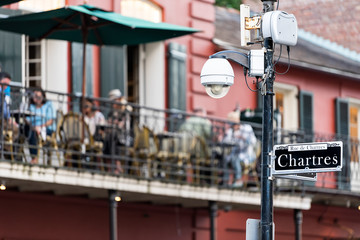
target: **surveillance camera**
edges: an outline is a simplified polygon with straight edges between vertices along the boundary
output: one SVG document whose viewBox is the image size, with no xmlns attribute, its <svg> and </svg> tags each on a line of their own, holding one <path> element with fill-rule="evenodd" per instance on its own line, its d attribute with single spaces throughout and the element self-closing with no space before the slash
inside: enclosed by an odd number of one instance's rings
<svg viewBox="0 0 360 240">
<path fill-rule="evenodd" d="M 234 73 L 232 68 L 229 62 L 224 58 L 211 58 L 207 60 L 202 69 L 200 77 L 201 77 L 201 84 L 205 86 L 205 89 L 208 95 L 214 98 L 221 98 L 225 96 L 228 92 L 231 86 L 234 82 Z"/>
</svg>

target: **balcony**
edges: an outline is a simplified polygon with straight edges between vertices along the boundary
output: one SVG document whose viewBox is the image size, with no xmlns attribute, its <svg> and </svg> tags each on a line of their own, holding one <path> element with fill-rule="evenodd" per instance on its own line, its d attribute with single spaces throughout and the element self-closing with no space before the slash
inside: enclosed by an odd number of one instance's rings
<svg viewBox="0 0 360 240">
<path fill-rule="evenodd" d="M 4 113 L 9 112 L 9 116 L 1 113 L 1 142 L 0 181 L 4 181 L 8 189 L 16 191 L 51 192 L 56 195 L 85 195 L 91 198 L 106 198 L 109 190 L 121 190 L 124 201 L 133 202 L 150 202 L 158 204 L 180 204 L 185 207 L 206 207 L 209 201 L 216 201 L 221 208 L 230 206 L 234 209 L 248 207 L 258 208 L 260 204 L 260 191 L 259 154 L 256 163 L 243 165 L 243 186 L 234 188 L 231 184 L 224 183 L 222 177 L 226 170 L 222 166 L 223 159 L 231 150 L 233 146 L 219 141 L 232 123 L 224 119 L 211 117 L 201 118 L 187 112 L 151 108 L 128 103 L 93 98 L 85 100 L 79 96 L 54 92 L 46 92 L 47 100 L 52 102 L 51 112 L 29 111 L 30 104 L 34 99 L 33 89 L 19 88 L 12 86 L 11 103 L 2 106 Z M 274 179 L 274 207 L 286 208 L 309 209 L 312 203 L 317 203 L 347 206 L 355 206 L 360 192 L 359 146 L 358 141 L 331 135 L 311 134 L 275 129 L 275 144 L 341 140 L 344 144 L 344 162 L 343 171 L 339 173 L 320 173 L 316 183 L 282 179 Z M 103 112 L 105 119 L 95 127 L 85 117 L 85 113 L 90 110 Z M 38 133 L 34 130 L 34 123 L 47 124 L 49 116 L 53 116 L 53 131 L 47 133 L 40 129 Z M 252 127 L 260 143 L 262 125 L 248 122 Z M 189 129 L 182 125 L 190 119 L 195 119 Z M 231 181 L 233 174 L 232 169 L 228 169 Z M 7 97 L 3 95 L 1 103 L 5 102 Z M 206 136 L 201 136 L 199 132 L 205 132 Z"/>
</svg>

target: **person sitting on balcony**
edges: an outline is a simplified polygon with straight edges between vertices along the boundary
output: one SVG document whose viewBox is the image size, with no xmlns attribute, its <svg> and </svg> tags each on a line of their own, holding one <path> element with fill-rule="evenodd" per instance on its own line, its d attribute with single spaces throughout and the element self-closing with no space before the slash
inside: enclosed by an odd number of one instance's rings
<svg viewBox="0 0 360 240">
<path fill-rule="evenodd" d="M 130 113 L 132 112 L 132 108 L 131 106 L 127 104 L 127 101 L 125 97 L 124 97 L 119 89 L 114 89 L 109 92 L 108 96 L 109 98 L 112 102 L 112 108 L 108 115 L 108 119 L 109 123 L 114 124 L 121 129 L 129 129 L 130 119 Z"/>
<path fill-rule="evenodd" d="M 87 125 L 88 125 L 89 129 L 91 135 L 96 138 L 95 134 L 97 129 L 96 130 L 97 126 L 104 125 L 105 123 L 105 118 L 102 112 L 98 111 L 92 99 L 87 98 L 85 101 L 84 108 L 84 113 L 85 115 L 84 120 Z"/>
<path fill-rule="evenodd" d="M 42 89 L 38 88 L 38 89 L 33 90 L 32 95 L 30 102 L 29 110 L 32 114 L 25 119 L 30 126 L 30 128 L 27 132 L 28 138 L 29 136 L 30 153 L 32 157 L 31 164 L 37 164 L 38 162 L 37 155 L 38 157 L 38 148 L 36 147 L 38 144 L 38 137 L 41 137 L 42 139 L 46 139 L 46 136 L 51 136 L 56 130 L 56 121 L 55 123 L 56 115 L 56 111 L 53 106 L 52 102 L 46 99 L 46 94 Z"/>
<path fill-rule="evenodd" d="M 209 119 L 206 118 L 206 110 L 202 108 L 197 108 L 193 110 L 194 116 L 190 116 L 190 117 L 186 119 L 184 123 L 180 125 L 179 131 L 191 132 L 191 133 L 204 139 L 205 141 L 210 139 L 211 138 L 212 130 L 212 125 Z"/>
<path fill-rule="evenodd" d="M 234 145 L 231 150 L 230 154 L 224 157 L 223 162 L 223 167 L 224 171 L 223 176 L 223 184 L 228 184 L 229 180 L 229 171 L 228 167 L 230 163 L 234 170 L 234 178 L 232 186 L 235 187 L 242 187 L 243 184 L 242 179 L 242 168 L 241 163 L 248 164 L 255 162 L 256 156 L 254 150 L 257 140 L 252 127 L 248 124 L 240 124 L 240 111 L 233 111 L 228 114 L 228 120 L 231 121 L 231 128 L 227 129 L 224 137 L 222 141 Z"/>
<path fill-rule="evenodd" d="M 116 167 L 114 173 L 118 174 L 124 172 L 119 159 L 113 158 L 115 156 L 126 155 L 126 147 L 130 146 L 132 141 L 130 134 L 130 114 L 132 111 L 132 106 L 128 105 L 126 100 L 119 89 L 114 89 L 109 92 L 108 96 L 111 101 L 112 105 L 111 110 L 107 116 L 107 120 L 108 124 L 113 128 L 108 129 L 105 135 L 104 147 L 103 151 L 105 155 L 112 155 L 111 162 L 115 162 Z M 126 167 L 128 164 L 126 162 Z"/>
<path fill-rule="evenodd" d="M 5 96 L 5 100 L 8 105 L 9 105 L 11 101 L 10 96 L 11 89 L 10 87 L 11 79 L 11 75 L 9 73 L 5 72 L 0 72 L 0 82 L 1 86 L 0 86 L 3 91 L 1 92 L 3 92 Z"/>
<path fill-rule="evenodd" d="M 2 114 L 1 118 L 5 120 L 6 121 L 3 121 L 4 125 L 4 129 L 12 131 L 12 136 L 16 136 L 18 132 L 18 125 L 15 120 L 11 118 L 10 111 L 10 105 L 11 101 L 10 96 L 10 87 L 9 85 L 11 81 L 11 77 L 8 73 L 4 72 L 0 72 L 0 104 L 2 105 L 1 110 L 0 110 Z"/>
</svg>

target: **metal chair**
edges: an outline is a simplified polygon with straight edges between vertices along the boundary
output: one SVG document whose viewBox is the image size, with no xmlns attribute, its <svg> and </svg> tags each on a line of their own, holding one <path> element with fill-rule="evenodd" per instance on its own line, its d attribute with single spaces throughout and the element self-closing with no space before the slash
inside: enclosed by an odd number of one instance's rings
<svg viewBox="0 0 360 240">
<path fill-rule="evenodd" d="M 2 154 L 0 155 L 4 156 L 5 159 L 9 159 L 9 157 L 11 161 L 14 161 L 14 150 L 13 146 L 14 142 L 14 135 L 16 135 L 15 129 L 7 123 L 5 124 L 2 123 L 4 122 L 0 120 L 0 126 L 2 129 L 2 131 L 0 133 L 1 137 L 0 146 L 2 150 Z"/>
<path fill-rule="evenodd" d="M 102 153 L 102 144 L 95 142 L 92 137 L 89 130 L 88 125 L 84 121 L 83 117 L 77 113 L 69 112 L 62 117 L 58 124 L 57 131 L 60 140 L 61 148 L 63 148 L 65 152 L 64 157 L 65 158 L 64 165 L 65 166 L 73 167 L 73 163 L 77 160 L 77 167 L 81 169 L 83 162 L 87 162 L 90 168 L 93 163 L 95 158 L 100 158 L 101 164 L 101 170 L 105 170 L 104 169 L 103 163 L 99 155 L 103 154 Z"/>
<path fill-rule="evenodd" d="M 184 180 L 188 182 L 191 182 L 193 178 L 193 172 L 191 158 L 194 154 L 195 152 L 196 138 L 191 134 L 187 132 L 186 132 L 177 133 L 180 135 L 175 139 L 174 154 L 174 168 L 173 168 L 176 179 L 180 180 Z"/>
<path fill-rule="evenodd" d="M 137 125 L 134 130 L 134 137 L 135 135 L 134 145 L 131 151 L 130 151 L 133 158 L 132 164 L 130 172 L 138 176 L 147 178 L 152 176 L 152 169 L 154 161 L 158 152 L 158 140 L 156 136 L 151 129 L 146 126 L 141 127 L 140 129 Z"/>
<path fill-rule="evenodd" d="M 195 169 L 195 173 L 194 177 L 195 179 L 195 183 L 198 184 L 202 183 L 211 184 L 212 180 L 214 176 L 213 171 L 214 173 L 214 168 L 217 164 L 214 159 L 211 158 L 211 150 L 207 144 L 205 139 L 199 136 L 195 136 L 194 138 L 193 157 L 193 168 Z"/>
</svg>

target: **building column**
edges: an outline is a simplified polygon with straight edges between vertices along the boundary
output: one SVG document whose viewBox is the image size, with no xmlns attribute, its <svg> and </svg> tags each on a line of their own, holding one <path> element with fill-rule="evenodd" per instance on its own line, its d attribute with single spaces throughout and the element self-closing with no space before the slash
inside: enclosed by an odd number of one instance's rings
<svg viewBox="0 0 360 240">
<path fill-rule="evenodd" d="M 294 216 L 295 232 L 295 240 L 301 240 L 302 238 L 302 226 L 303 216 L 302 211 L 298 209 L 294 209 Z"/>
<path fill-rule="evenodd" d="M 117 233 L 117 202 L 115 199 L 116 195 L 117 197 L 117 192 L 114 190 L 109 190 L 109 216 L 110 216 L 109 220 L 110 224 L 110 240 L 118 240 Z"/>
<path fill-rule="evenodd" d="M 216 202 L 214 201 L 209 201 L 209 207 L 210 225 L 210 240 L 216 240 L 216 220 L 218 207 Z"/>
</svg>

